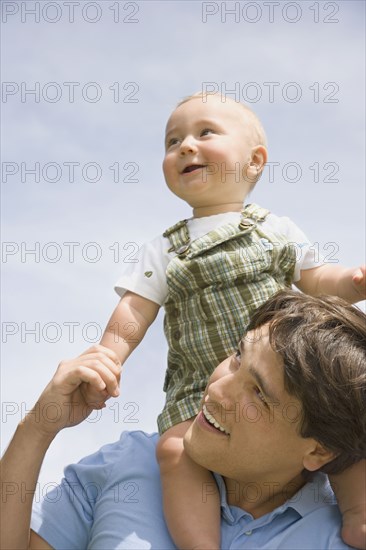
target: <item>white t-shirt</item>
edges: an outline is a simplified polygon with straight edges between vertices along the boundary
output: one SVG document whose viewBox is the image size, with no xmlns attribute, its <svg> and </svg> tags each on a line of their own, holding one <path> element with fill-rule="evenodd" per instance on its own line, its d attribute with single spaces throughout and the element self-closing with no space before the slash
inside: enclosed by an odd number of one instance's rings
<svg viewBox="0 0 366 550">
<path fill-rule="evenodd" d="M 171 246 L 169 239 L 161 235 L 143 245 L 139 251 L 133 263 L 129 263 L 114 287 L 121 298 L 127 290 L 133 292 L 162 306 L 168 295 L 168 288 L 166 280 L 166 269 L 168 264 L 177 253 L 168 251 Z M 278 217 L 270 212 L 263 222 L 258 222 L 258 226 L 265 233 L 271 234 L 275 239 L 276 235 L 283 236 L 296 246 L 296 261 L 293 282 L 299 281 L 302 270 L 318 267 L 323 263 L 323 257 L 315 258 L 314 250 L 311 249 L 311 243 L 303 232 L 287 217 Z M 193 241 L 222 225 L 229 223 L 239 224 L 241 212 L 230 212 L 211 216 L 188 219 L 188 228 L 192 242 Z"/>
</svg>

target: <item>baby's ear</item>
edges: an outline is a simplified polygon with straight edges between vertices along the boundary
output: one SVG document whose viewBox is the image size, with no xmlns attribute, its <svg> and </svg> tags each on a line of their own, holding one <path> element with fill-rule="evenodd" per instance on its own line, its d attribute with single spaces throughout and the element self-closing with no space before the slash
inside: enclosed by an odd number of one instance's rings
<svg viewBox="0 0 366 550">
<path fill-rule="evenodd" d="M 263 145 L 259 145 L 255 147 L 254 147 L 252 151 L 251 160 L 251 165 L 252 163 L 256 166 L 258 175 L 260 175 L 262 172 L 267 161 L 268 156 L 267 151 L 267 150 Z"/>
<path fill-rule="evenodd" d="M 321 468 L 326 464 L 330 462 L 335 459 L 337 455 L 333 452 L 327 449 L 319 443 L 315 441 L 315 445 L 313 449 L 307 452 L 303 459 L 303 465 L 306 470 L 311 471 L 315 471 Z"/>
<path fill-rule="evenodd" d="M 265 147 L 260 145 L 253 148 L 251 156 L 251 160 L 247 166 L 246 174 L 247 178 L 251 183 L 251 190 L 252 190 L 261 176 L 265 165 L 267 160 L 267 151 Z"/>
</svg>

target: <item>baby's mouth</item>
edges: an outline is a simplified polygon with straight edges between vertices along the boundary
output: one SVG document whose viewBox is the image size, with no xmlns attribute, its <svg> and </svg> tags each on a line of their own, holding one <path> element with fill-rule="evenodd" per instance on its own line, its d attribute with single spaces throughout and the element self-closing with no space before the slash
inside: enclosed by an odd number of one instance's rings
<svg viewBox="0 0 366 550">
<path fill-rule="evenodd" d="M 196 164 L 198 165 L 190 165 L 185 168 L 184 169 L 182 173 L 189 173 L 199 169 L 201 169 L 205 167 L 204 165 L 200 165 Z"/>
</svg>

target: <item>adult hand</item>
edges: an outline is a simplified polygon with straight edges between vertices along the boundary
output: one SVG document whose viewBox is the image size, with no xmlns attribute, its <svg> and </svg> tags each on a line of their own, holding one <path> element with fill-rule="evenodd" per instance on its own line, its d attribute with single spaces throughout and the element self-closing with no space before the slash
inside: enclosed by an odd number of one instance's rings
<svg viewBox="0 0 366 550">
<path fill-rule="evenodd" d="M 120 394 L 118 389 L 121 367 L 117 355 L 111 350 L 101 345 L 97 345 L 92 347 L 75 359 L 65 360 L 60 363 L 54 376 L 41 395 L 33 409 L 26 419 L 38 432 L 51 437 L 55 435 L 64 428 L 74 426 L 86 419 L 94 409 L 100 409 L 105 407 L 105 401 L 112 396 L 116 397 Z"/>
<path fill-rule="evenodd" d="M 34 494 L 42 462 L 49 445 L 58 432 L 64 428 L 79 424 L 95 409 L 103 408 L 108 397 L 119 395 L 118 386 L 120 375 L 120 364 L 115 353 L 109 349 L 99 345 L 91 348 L 75 359 L 61 361 L 52 379 L 43 392 L 32 410 L 19 425 L 1 462 L 1 487 L 18 487 L 7 494 L 7 498 L 1 500 L 1 514 L 3 521 L 0 544 L 1 548 L 15 549 L 24 548 L 52 548 L 34 532 L 31 537 L 29 528 L 33 498 L 22 498 L 19 487 L 27 487 L 27 496 Z M 96 399 L 97 403 L 92 402 Z"/>
</svg>

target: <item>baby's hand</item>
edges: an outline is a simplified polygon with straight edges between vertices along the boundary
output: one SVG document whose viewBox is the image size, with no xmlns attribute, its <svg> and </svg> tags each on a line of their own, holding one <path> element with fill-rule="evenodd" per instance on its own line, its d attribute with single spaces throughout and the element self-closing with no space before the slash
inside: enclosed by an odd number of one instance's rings
<svg viewBox="0 0 366 550">
<path fill-rule="evenodd" d="M 360 296 L 360 299 L 366 299 L 366 266 L 364 265 L 355 270 L 352 277 L 352 282 L 354 287 L 356 291 Z"/>
<path fill-rule="evenodd" d="M 119 397 L 119 390 L 118 386 L 120 377 L 121 366 L 117 359 L 113 361 L 114 360 L 108 359 L 108 365 L 104 369 L 106 377 L 112 380 L 116 377 L 116 384 L 113 390 L 109 393 L 107 389 L 99 390 L 88 383 L 83 382 L 80 386 L 80 391 L 86 403 L 87 403 L 95 409 L 101 408 L 105 408 L 105 401 L 112 397 Z M 99 353 L 103 353 L 105 348 L 102 346 L 94 346 L 93 349 L 95 353 L 95 358 L 98 358 Z"/>
</svg>

